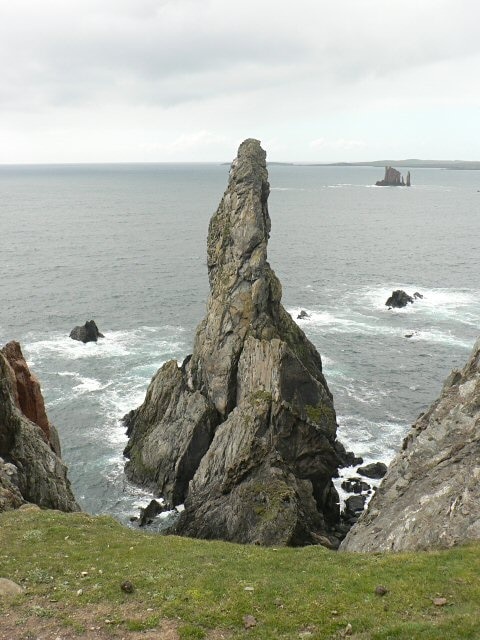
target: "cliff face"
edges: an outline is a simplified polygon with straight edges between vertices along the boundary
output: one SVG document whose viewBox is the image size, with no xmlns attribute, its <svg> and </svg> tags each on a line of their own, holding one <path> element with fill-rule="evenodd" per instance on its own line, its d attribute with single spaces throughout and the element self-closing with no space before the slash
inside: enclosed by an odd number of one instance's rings
<svg viewBox="0 0 480 640">
<path fill-rule="evenodd" d="M 232 165 L 228 187 L 218 209 L 210 221 L 207 248 L 210 291 L 206 317 L 197 329 L 193 353 L 179 368 L 174 360 L 165 364 L 152 379 L 143 405 L 128 416 L 127 475 L 133 480 L 150 486 L 174 505 L 185 502 L 185 507 L 175 531 L 191 536 L 268 544 L 301 544 L 317 542 L 335 545 L 334 526 L 338 518 L 337 495 L 331 480 L 337 471 L 335 412 L 317 351 L 281 305 L 281 285 L 267 262 L 267 244 L 271 227 L 267 204 L 269 188 L 265 154 L 257 140 L 244 140 Z"/>
<path fill-rule="evenodd" d="M 48 421 L 38 381 L 30 372 L 22 354 L 19 343 L 9 343 L 0 353 L 0 511 L 19 507 L 27 501 L 41 506 L 66 511 L 75 511 L 79 509 L 71 490 L 67 475 L 67 469 L 55 451 L 59 451 L 58 437 L 54 428 Z M 12 359 L 13 367 L 8 362 Z"/>
<path fill-rule="evenodd" d="M 480 339 L 462 371 L 453 371 L 446 382 L 440 396 L 417 421 L 404 441 L 403 449 L 393 461 L 379 489 L 371 501 L 367 510 L 351 530 L 340 547 L 347 551 L 396 551 L 425 549 L 433 547 L 447 547 L 466 541 L 480 538 Z"/>
</svg>

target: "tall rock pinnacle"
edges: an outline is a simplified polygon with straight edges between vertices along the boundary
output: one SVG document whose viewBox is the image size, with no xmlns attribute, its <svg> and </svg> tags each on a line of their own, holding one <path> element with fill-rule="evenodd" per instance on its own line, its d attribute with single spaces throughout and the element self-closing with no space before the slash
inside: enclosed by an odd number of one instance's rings
<svg viewBox="0 0 480 640">
<path fill-rule="evenodd" d="M 338 497 L 331 480 L 337 473 L 336 420 L 332 399 L 324 378 L 320 355 L 281 305 L 281 285 L 267 261 L 267 246 L 270 230 L 268 207 L 269 184 L 264 151 L 257 140 L 247 139 L 240 146 L 236 160 L 232 164 L 228 186 L 217 211 L 210 221 L 207 246 L 210 293 L 206 316 L 197 329 L 194 350 L 180 368 L 174 360 L 166 363 L 154 376 L 143 404 L 128 416 L 127 476 L 153 489 L 174 505 L 185 502 L 185 507 L 174 531 L 190 536 L 266 544 L 338 544 L 332 530 L 339 517 Z"/>
</svg>

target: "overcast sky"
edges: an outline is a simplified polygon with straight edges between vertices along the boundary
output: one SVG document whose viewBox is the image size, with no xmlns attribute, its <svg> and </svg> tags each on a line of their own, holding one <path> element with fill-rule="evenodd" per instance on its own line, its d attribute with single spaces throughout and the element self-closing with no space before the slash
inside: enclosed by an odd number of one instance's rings
<svg viewBox="0 0 480 640">
<path fill-rule="evenodd" d="M 241 139 L 259 137 L 267 151 L 270 161 L 326 161 L 393 158 L 480 159 L 480 2 L 476 0 L 344 0 L 337 2 L 318 0 L 65 0 L 0 0 L 0 163 L 79 162 L 224 161 L 232 158 Z"/>
</svg>

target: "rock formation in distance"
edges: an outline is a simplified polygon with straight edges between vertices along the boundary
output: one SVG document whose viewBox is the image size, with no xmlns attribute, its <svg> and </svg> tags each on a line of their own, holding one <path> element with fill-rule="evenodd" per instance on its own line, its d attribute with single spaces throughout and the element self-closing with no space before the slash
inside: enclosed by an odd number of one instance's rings
<svg viewBox="0 0 480 640">
<path fill-rule="evenodd" d="M 125 468 L 129 479 L 150 487 L 173 506 L 185 502 L 185 506 L 174 532 L 194 537 L 214 538 L 247 543 L 296 545 L 317 543 L 338 546 L 335 527 L 339 517 L 338 496 L 331 479 L 337 474 L 339 445 L 336 440 L 336 419 L 332 398 L 323 374 L 320 355 L 281 305 L 281 285 L 267 261 L 267 244 L 270 232 L 270 220 L 267 204 L 269 185 L 264 152 L 257 140 L 247 139 L 241 145 L 231 167 L 227 191 L 209 225 L 207 249 L 210 292 L 206 316 L 197 329 L 193 352 L 179 368 L 176 361 L 167 362 L 152 379 L 143 404 L 127 416 L 129 441 L 125 453 L 129 459 Z"/>
<path fill-rule="evenodd" d="M 397 455 L 367 509 L 347 535 L 341 546 L 341 550 L 362 552 L 379 551 L 400 551 L 447 547 L 474 539 L 480 539 L 480 339 L 476 344 L 468 361 L 461 371 L 454 370 L 447 379 L 440 396 L 416 422 L 404 441 L 402 451 Z"/>
<path fill-rule="evenodd" d="M 376 182 L 376 186 L 411 186 L 411 179 L 410 172 L 407 173 L 407 180 L 406 184 L 403 177 L 399 171 L 394 168 L 390 166 L 386 166 L 384 179 Z"/>
<path fill-rule="evenodd" d="M 60 448 L 58 436 L 55 429 L 46 416 L 43 399 L 37 379 L 29 370 L 18 343 L 12 341 L 0 353 L 0 511 L 19 507 L 27 501 L 44 507 L 68 511 L 78 511 L 79 507 L 74 498 L 67 475 L 67 470 L 59 456 Z"/>
</svg>

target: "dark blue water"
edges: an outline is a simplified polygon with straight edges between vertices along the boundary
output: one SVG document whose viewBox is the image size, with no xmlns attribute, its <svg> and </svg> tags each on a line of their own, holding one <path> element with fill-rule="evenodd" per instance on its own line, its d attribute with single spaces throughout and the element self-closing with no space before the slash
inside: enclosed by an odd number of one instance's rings
<svg viewBox="0 0 480 640">
<path fill-rule="evenodd" d="M 80 165 L 0 167 L 0 265 L 0 342 L 19 339 L 31 365 L 40 378 L 50 418 L 58 426 L 75 491 L 84 509 L 93 513 L 110 512 L 125 521 L 145 495 L 126 482 L 122 473 L 125 437 L 118 418 L 141 402 L 152 374 L 168 358 L 182 359 L 191 350 L 195 328 L 204 313 L 208 289 L 206 271 L 206 238 L 208 223 L 226 186 L 228 166 L 208 164 L 152 165 Z M 462 366 L 480 330 L 480 251 L 480 172 L 413 170 L 411 189 L 371 187 L 383 172 L 373 168 L 271 166 L 269 170 L 272 190 L 269 202 L 272 225 L 269 259 L 283 285 L 283 303 L 295 318 L 301 308 L 311 315 L 300 324 L 323 355 L 325 372 L 335 401 L 343 441 L 368 460 L 390 460 L 415 417 L 437 396 L 444 379 L 453 366 Z M 67 338 L 72 327 L 93 317 L 107 338 L 97 344 L 82 345 Z M 388 311 L 383 303 L 394 288 L 423 292 L 425 298 L 402 311 Z"/>
</svg>

